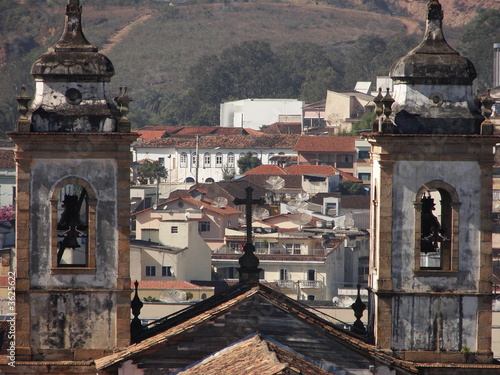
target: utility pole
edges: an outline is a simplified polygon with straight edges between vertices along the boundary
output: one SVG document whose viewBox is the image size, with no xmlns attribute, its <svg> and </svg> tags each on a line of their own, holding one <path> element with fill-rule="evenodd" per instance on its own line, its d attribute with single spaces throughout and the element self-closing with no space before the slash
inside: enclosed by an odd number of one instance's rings
<svg viewBox="0 0 500 375">
<path fill-rule="evenodd" d="M 200 158 L 199 157 L 199 135 L 196 135 L 196 142 L 195 159 L 196 163 L 195 168 L 195 183 L 198 184 L 198 175 Z"/>
</svg>

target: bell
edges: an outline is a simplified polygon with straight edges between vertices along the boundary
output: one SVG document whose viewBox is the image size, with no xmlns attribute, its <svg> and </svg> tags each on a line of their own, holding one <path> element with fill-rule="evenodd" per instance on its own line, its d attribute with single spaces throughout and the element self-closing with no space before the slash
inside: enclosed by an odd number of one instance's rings
<svg viewBox="0 0 500 375">
<path fill-rule="evenodd" d="M 81 247 L 76 238 L 74 237 L 65 237 L 62 242 L 61 245 L 62 248 L 77 248 Z"/>
</svg>

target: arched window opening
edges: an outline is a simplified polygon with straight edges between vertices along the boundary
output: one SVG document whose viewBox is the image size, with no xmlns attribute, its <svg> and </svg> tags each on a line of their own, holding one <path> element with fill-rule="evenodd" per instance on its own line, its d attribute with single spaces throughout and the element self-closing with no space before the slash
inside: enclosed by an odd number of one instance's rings
<svg viewBox="0 0 500 375">
<path fill-rule="evenodd" d="M 440 181 L 434 181 L 422 187 L 419 192 L 415 203 L 416 213 L 416 260 L 417 270 L 436 270 L 449 271 L 458 270 L 458 209 L 459 205 L 457 193 L 451 186 Z"/>
<path fill-rule="evenodd" d="M 228 152 L 227 161 L 227 166 L 230 167 L 234 167 L 235 163 L 235 158 L 234 153 L 230 152 L 229 154 Z"/>
<path fill-rule="evenodd" d="M 210 153 L 205 153 L 203 158 L 204 162 L 203 167 L 206 168 L 210 168 L 211 164 L 211 157 Z"/>
<path fill-rule="evenodd" d="M 57 235 L 58 239 L 57 264 L 58 267 L 86 267 L 88 264 L 88 195 L 86 190 L 83 186 L 76 184 L 65 185 L 60 191 L 57 210 L 58 212 Z"/>
<path fill-rule="evenodd" d="M 187 166 L 187 153 L 183 152 L 180 155 L 180 167 L 182 168 L 186 168 Z"/>
<path fill-rule="evenodd" d="M 221 154 L 220 152 L 216 154 L 216 160 L 215 158 L 216 167 L 221 168 L 223 163 L 223 157 L 222 152 Z"/>
</svg>

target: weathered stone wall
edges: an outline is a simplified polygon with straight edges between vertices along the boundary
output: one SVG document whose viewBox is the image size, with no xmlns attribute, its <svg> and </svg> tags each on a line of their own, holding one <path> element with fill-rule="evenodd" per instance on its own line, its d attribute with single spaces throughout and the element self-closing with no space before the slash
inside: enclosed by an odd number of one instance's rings
<svg viewBox="0 0 500 375">
<path fill-rule="evenodd" d="M 393 182 L 393 191 L 392 276 L 395 290 L 414 291 L 433 291 L 437 292 L 452 291 L 476 291 L 479 275 L 479 250 L 481 215 L 480 203 L 481 183 L 481 169 L 477 162 L 453 161 L 442 162 L 436 161 L 407 161 L 395 163 Z M 454 187 L 458 194 L 460 202 L 459 233 L 459 271 L 457 277 L 419 277 L 414 275 L 415 265 L 415 208 L 413 204 L 416 200 L 416 192 L 425 184 L 434 180 L 440 180 Z"/>
<path fill-rule="evenodd" d="M 32 168 L 31 191 L 37 194 L 31 194 L 31 248 L 38 250 L 30 252 L 30 262 L 32 266 L 31 284 L 32 288 L 45 288 L 49 287 L 66 288 L 114 288 L 117 276 L 117 251 L 117 233 L 115 229 L 117 225 L 117 166 L 114 160 L 97 159 L 89 160 L 72 160 L 56 159 L 54 160 L 40 160 L 33 163 Z M 50 207 L 50 202 L 55 186 L 61 181 L 69 177 L 76 177 L 86 181 L 93 187 L 96 194 L 97 203 L 96 212 L 96 226 L 95 230 L 96 238 L 95 256 L 96 260 L 96 273 L 92 275 L 51 275 L 51 267 L 57 267 L 51 263 L 51 236 L 47 235 L 51 232 Z M 39 233 L 48 233 L 40 237 Z"/>
</svg>

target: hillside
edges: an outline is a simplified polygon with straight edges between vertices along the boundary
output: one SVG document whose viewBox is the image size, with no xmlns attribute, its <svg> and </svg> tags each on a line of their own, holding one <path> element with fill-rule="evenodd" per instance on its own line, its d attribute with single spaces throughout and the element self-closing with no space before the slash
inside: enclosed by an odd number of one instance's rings
<svg viewBox="0 0 500 375">
<path fill-rule="evenodd" d="M 184 79 L 190 67 L 203 55 L 218 54 L 225 48 L 243 41 L 266 40 L 274 47 L 292 41 L 318 44 L 340 55 L 362 35 L 377 35 L 388 40 L 400 34 L 421 34 L 427 0 L 408 1 L 392 0 L 329 0 L 329 5 L 323 2 L 257 2 L 235 3 L 227 1 L 223 3 L 173 6 L 155 2 L 142 1 L 138 6 L 112 6 L 90 0 L 81 0 L 84 7 L 84 28 L 88 39 L 105 51 L 114 64 L 117 73 L 112 82 L 112 89 L 115 93 L 122 84 L 128 86 L 136 98 L 152 87 L 161 87 L 168 91 L 179 92 L 185 88 Z M 33 85 L 28 73 L 32 62 L 51 45 L 55 43 L 61 34 L 63 25 L 63 7 L 52 3 L 66 1 L 60 0 L 41 6 L 35 6 L 30 2 L 24 2 L 0 13 L 0 29 L 2 37 L 0 41 L 0 84 L 3 89 L 0 93 L 0 124 L 8 118 L 11 123 L 16 116 L 13 99 L 21 85 L 26 84 L 33 93 Z M 451 43 L 457 45 L 465 24 L 473 18 L 480 9 L 500 9 L 500 3 L 496 0 L 441 0 L 446 10 L 446 34 Z"/>
</svg>

